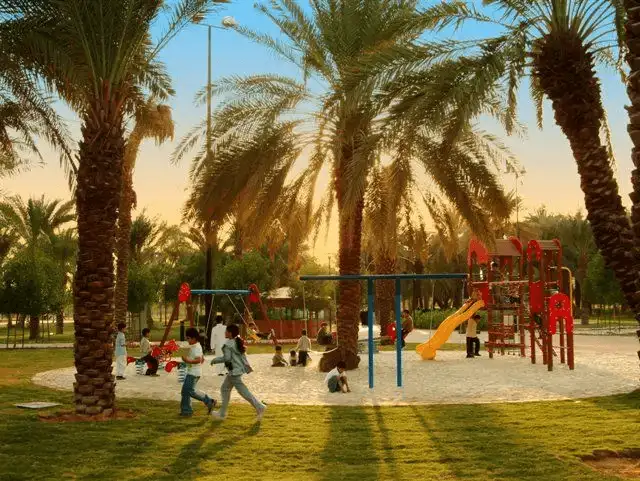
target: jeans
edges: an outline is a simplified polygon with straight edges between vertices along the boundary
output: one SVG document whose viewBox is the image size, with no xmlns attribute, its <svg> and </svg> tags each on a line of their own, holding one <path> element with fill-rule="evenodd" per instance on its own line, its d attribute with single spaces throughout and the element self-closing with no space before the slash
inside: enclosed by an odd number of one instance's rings
<svg viewBox="0 0 640 481">
<path fill-rule="evenodd" d="M 242 380 L 242 375 L 232 375 L 228 374 L 224 380 L 221 387 L 222 404 L 218 414 L 223 418 L 227 416 L 226 415 L 230 399 L 232 389 L 235 387 L 238 393 L 259 412 L 265 407 L 264 404 L 257 400 L 252 394 Z"/>
<path fill-rule="evenodd" d="M 300 350 L 298 354 L 298 361 L 297 365 L 300 366 L 306 367 L 308 360 L 308 351 L 304 351 Z"/>
<path fill-rule="evenodd" d="M 200 392 L 195 389 L 200 377 L 187 374 L 182 387 L 181 393 L 182 397 L 181 402 L 181 415 L 189 415 L 193 413 L 191 402 L 191 397 L 202 402 L 208 407 L 214 402 L 208 395 Z"/>
<path fill-rule="evenodd" d="M 478 355 L 480 351 L 480 342 L 478 337 L 467 337 L 466 339 L 467 357 L 474 357 L 474 355 Z"/>
<path fill-rule="evenodd" d="M 158 360 L 150 354 L 147 355 L 141 358 L 143 360 L 148 363 L 151 367 L 148 367 L 147 372 L 146 370 L 146 375 L 155 375 L 158 369 Z"/>
</svg>

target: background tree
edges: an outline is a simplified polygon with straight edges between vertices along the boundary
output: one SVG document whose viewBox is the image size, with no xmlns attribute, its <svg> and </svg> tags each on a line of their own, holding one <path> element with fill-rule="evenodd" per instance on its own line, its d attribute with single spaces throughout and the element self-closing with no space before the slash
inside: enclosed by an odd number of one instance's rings
<svg viewBox="0 0 640 481">
<path fill-rule="evenodd" d="M 123 163 L 122 191 L 119 209 L 116 239 L 116 254 L 117 258 L 116 271 L 115 307 L 114 315 L 116 320 L 125 320 L 127 311 L 129 259 L 132 217 L 131 216 L 132 210 L 136 205 L 136 198 L 133 186 L 133 174 L 139 149 L 144 139 L 153 138 L 158 146 L 165 141 L 173 138 L 174 126 L 169 106 L 159 105 L 151 98 L 135 111 L 135 124 L 128 137 L 125 149 Z"/>
<path fill-rule="evenodd" d="M 164 67 L 157 59 L 158 54 L 178 32 L 196 17 L 210 12 L 213 2 L 204 0 L 182 0 L 170 5 L 153 0 L 112 0 L 108 2 L 86 2 L 82 0 L 31 0 L 13 2 L 0 27 L 0 38 L 28 69 L 38 74 L 79 114 L 81 123 L 81 140 L 79 144 L 76 198 L 78 221 L 78 258 L 74 289 L 74 319 L 76 331 L 75 362 L 78 373 L 74 390 L 77 413 L 89 414 L 112 413 L 115 397 L 115 384 L 111 373 L 112 351 L 111 335 L 113 320 L 113 258 L 118 207 L 120 203 L 123 158 L 125 153 L 126 119 L 151 94 L 161 102 L 173 93 Z M 151 34 L 164 19 L 167 26 L 159 38 L 154 39 Z"/>
</svg>

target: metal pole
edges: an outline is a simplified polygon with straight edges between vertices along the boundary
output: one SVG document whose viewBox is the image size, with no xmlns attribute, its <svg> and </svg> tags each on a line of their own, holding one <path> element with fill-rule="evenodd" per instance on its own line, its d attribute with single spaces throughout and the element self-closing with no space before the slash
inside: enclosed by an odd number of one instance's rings
<svg viewBox="0 0 640 481">
<path fill-rule="evenodd" d="M 396 278 L 395 285 L 396 289 L 395 298 L 396 329 L 396 346 L 397 368 L 397 386 L 402 387 L 402 333 L 401 306 L 401 280 Z"/>
<path fill-rule="evenodd" d="M 369 388 L 373 390 L 374 384 L 374 356 L 373 325 L 374 321 L 373 317 L 374 307 L 374 299 L 375 295 L 373 279 L 368 279 L 367 282 L 368 310 L 367 316 L 368 320 L 368 362 Z"/>
<path fill-rule="evenodd" d="M 212 33 L 212 26 L 208 25 L 208 51 L 207 64 L 208 68 L 207 77 L 207 98 L 206 113 L 207 117 L 206 122 L 206 158 L 211 154 L 211 98 L 212 94 L 211 89 L 211 59 L 212 47 L 211 43 Z M 213 235 L 212 231 L 213 227 L 210 221 L 207 219 L 204 225 L 206 246 L 205 289 L 213 289 L 213 282 L 212 275 L 214 266 L 213 251 Z M 207 319 L 211 317 L 211 308 L 213 301 L 213 296 L 209 294 L 205 298 L 205 316 Z M 205 347 L 206 351 L 211 349 L 210 341 L 208 339 Z M 217 242 L 217 238 L 214 240 Z"/>
</svg>

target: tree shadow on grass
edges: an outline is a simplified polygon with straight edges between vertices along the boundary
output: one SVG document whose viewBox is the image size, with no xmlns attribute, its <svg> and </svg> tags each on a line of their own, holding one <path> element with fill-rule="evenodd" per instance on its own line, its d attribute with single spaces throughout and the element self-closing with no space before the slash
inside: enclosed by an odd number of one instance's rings
<svg viewBox="0 0 640 481">
<path fill-rule="evenodd" d="M 361 408 L 333 406 L 327 407 L 329 427 L 328 437 L 323 450 L 320 454 L 320 479 L 326 481 L 349 480 L 353 479 L 364 480 L 378 480 L 378 464 L 380 460 L 372 442 L 372 432 L 366 410 Z"/>
<path fill-rule="evenodd" d="M 637 413 L 640 409 L 640 390 L 636 390 L 630 393 L 619 395 L 582 400 L 585 402 L 589 402 L 598 408 L 613 411 L 626 411 L 626 410 Z"/>
<path fill-rule="evenodd" d="M 376 406 L 373 408 L 378 430 L 380 434 L 383 452 L 383 457 L 385 464 L 389 469 L 392 479 L 400 479 L 400 475 L 394 450 L 395 448 L 391 440 L 391 431 L 387 426 L 380 406 Z"/>
<path fill-rule="evenodd" d="M 556 453 L 550 452 L 527 437 L 525 433 L 509 427 L 502 414 L 489 405 L 469 405 L 431 409 L 416 406 L 412 407 L 417 420 L 429 434 L 434 447 L 440 454 L 441 462 L 446 463 L 449 470 L 460 480 L 490 479 L 516 481 L 565 481 L 569 479 L 594 479 L 586 475 L 579 478 L 570 478 L 567 473 L 567 464 L 559 459 Z"/>
</svg>

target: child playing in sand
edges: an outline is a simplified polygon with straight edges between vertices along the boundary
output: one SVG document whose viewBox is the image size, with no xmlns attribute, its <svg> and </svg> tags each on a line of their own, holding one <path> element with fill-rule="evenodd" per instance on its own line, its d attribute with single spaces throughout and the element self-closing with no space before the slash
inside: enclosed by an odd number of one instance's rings
<svg viewBox="0 0 640 481">
<path fill-rule="evenodd" d="M 125 380 L 124 374 L 127 364 L 127 354 L 125 333 L 126 331 L 126 324 L 122 322 L 117 324 L 118 333 L 116 337 L 115 344 L 116 368 L 116 380 Z"/>
<path fill-rule="evenodd" d="M 246 348 L 242 340 L 239 336 L 239 329 L 237 325 L 228 325 L 226 331 L 226 336 L 227 340 L 222 349 L 224 355 L 214 358 L 211 362 L 212 365 L 222 363 L 227 367 L 228 372 L 221 386 L 222 404 L 220 409 L 211 413 L 214 418 L 220 420 L 225 420 L 232 390 L 235 387 L 238 393 L 253 406 L 257 413 L 257 422 L 261 421 L 267 408 L 265 404 L 257 400 L 242 381 L 242 376 L 252 371 L 245 354 Z"/>
<path fill-rule="evenodd" d="M 284 357 L 282 353 L 282 348 L 280 345 L 276 345 L 278 346 L 275 346 L 275 353 L 272 359 L 272 367 L 284 367 L 288 364 Z"/>
<path fill-rule="evenodd" d="M 291 350 L 290 353 L 289 365 L 292 366 L 296 366 L 297 364 L 297 354 L 295 350 Z"/>
<path fill-rule="evenodd" d="M 301 333 L 302 334 L 298 341 L 296 348 L 298 352 L 298 365 L 306 367 L 308 359 L 308 353 L 311 349 L 311 342 L 307 334 L 306 329 L 303 329 Z"/>
<path fill-rule="evenodd" d="M 190 348 L 189 353 L 181 358 L 187 365 L 187 373 L 183 385 L 181 393 L 182 396 L 180 416 L 190 417 L 193 413 L 191 402 L 191 397 L 204 403 L 210 414 L 217 402 L 207 395 L 195 390 L 196 386 L 202 374 L 202 364 L 204 360 L 202 347 L 200 343 L 200 338 L 198 329 L 194 328 L 190 328 L 186 330 L 185 336 Z"/>
<path fill-rule="evenodd" d="M 328 373 L 325 379 L 325 383 L 326 383 L 330 393 L 337 393 L 341 392 L 346 393 L 350 391 L 346 375 L 346 365 L 344 361 L 339 361 L 336 367 Z"/>
</svg>

